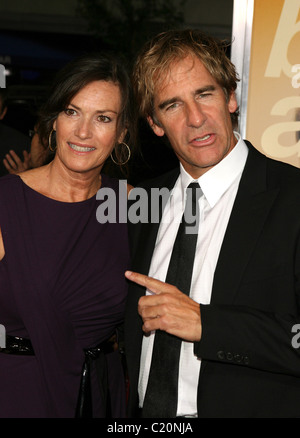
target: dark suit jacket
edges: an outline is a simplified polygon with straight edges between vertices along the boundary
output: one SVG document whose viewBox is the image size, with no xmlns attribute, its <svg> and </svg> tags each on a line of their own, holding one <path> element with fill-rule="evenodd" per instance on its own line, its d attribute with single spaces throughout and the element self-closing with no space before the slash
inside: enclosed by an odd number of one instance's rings
<svg viewBox="0 0 300 438">
<path fill-rule="evenodd" d="M 25 150 L 29 153 L 31 142 L 29 136 L 28 137 L 24 134 L 13 128 L 8 126 L 1 122 L 0 123 L 0 176 L 8 174 L 8 172 L 3 164 L 3 160 L 8 152 L 13 149 L 21 159 L 23 162 L 23 151 Z"/>
<path fill-rule="evenodd" d="M 194 352 L 202 360 L 198 388 L 198 417 L 300 417 L 300 350 L 292 347 L 292 326 L 299 323 L 300 287 L 300 169 L 269 159 L 249 145 L 249 154 L 220 252 L 214 278 L 210 305 L 200 305 L 203 331 L 201 342 L 194 342 Z M 138 375 L 142 339 L 141 320 L 137 312 L 138 298 L 146 292 L 143 288 L 132 283 L 129 289 L 125 323 L 125 344 L 130 384 L 129 407 L 129 416 L 136 416 Z M 130 225 L 132 252 L 132 270 L 147 274 L 149 267 L 159 224 Z M 173 187 L 178 175 L 178 169 L 154 180 L 144 187 Z"/>
</svg>

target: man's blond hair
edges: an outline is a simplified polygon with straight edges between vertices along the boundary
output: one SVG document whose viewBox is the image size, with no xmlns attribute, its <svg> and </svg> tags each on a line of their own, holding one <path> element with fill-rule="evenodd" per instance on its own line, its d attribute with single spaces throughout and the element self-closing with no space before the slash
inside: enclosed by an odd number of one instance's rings
<svg viewBox="0 0 300 438">
<path fill-rule="evenodd" d="M 189 55 L 196 56 L 203 64 L 212 76 L 223 89 L 227 100 L 236 89 L 238 80 L 235 67 L 231 62 L 226 53 L 228 43 L 217 39 L 203 33 L 198 30 L 190 29 L 183 30 L 173 30 L 162 33 L 156 36 L 144 46 L 137 58 L 133 71 L 133 85 L 140 115 L 145 118 L 149 116 L 155 120 L 154 108 L 153 104 L 155 88 L 159 83 L 159 79 L 165 76 L 170 70 L 171 65 L 176 61 L 183 59 Z M 231 114 L 233 125 L 237 124 L 238 112 Z"/>
</svg>

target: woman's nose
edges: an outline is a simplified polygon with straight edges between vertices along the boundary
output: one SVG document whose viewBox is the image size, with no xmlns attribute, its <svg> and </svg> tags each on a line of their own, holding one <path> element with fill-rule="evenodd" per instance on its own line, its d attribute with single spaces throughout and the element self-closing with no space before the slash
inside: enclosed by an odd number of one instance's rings
<svg viewBox="0 0 300 438">
<path fill-rule="evenodd" d="M 89 120 L 84 118 L 82 118 L 77 122 L 75 130 L 75 135 L 76 135 L 80 138 L 90 138 L 92 134 L 92 129 L 91 124 Z"/>
</svg>

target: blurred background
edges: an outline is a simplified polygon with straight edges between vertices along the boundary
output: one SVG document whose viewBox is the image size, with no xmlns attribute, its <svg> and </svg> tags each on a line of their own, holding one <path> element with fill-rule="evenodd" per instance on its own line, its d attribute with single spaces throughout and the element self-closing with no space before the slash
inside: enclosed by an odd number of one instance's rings
<svg viewBox="0 0 300 438">
<path fill-rule="evenodd" d="M 8 93 L 8 111 L 4 122 L 27 135 L 34 127 L 37 111 L 47 95 L 47 88 L 57 70 L 74 57 L 93 50 L 109 49 L 121 54 L 127 61 L 130 67 L 140 46 L 154 34 L 169 28 L 189 27 L 198 28 L 220 38 L 230 40 L 232 29 L 233 0 L 62 0 L 52 0 L 48 2 L 41 0 L 0 0 L 0 64 L 5 65 L 6 79 L 6 86 Z M 153 137 L 147 126 L 142 126 L 144 156 L 147 162 L 149 176 L 153 175 L 174 165 L 172 153 L 166 148 L 162 149 L 157 138 Z"/>
</svg>

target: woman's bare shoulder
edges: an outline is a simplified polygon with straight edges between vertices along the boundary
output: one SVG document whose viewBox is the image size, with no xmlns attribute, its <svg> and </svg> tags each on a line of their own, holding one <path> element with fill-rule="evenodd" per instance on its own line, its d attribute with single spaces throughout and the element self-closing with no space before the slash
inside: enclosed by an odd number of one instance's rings
<svg viewBox="0 0 300 438">
<path fill-rule="evenodd" d="M 42 166 L 42 167 L 32 169 L 19 173 L 18 175 L 26 185 L 38 191 L 41 189 L 45 181 L 46 176 L 47 172 L 46 166 Z"/>
</svg>

